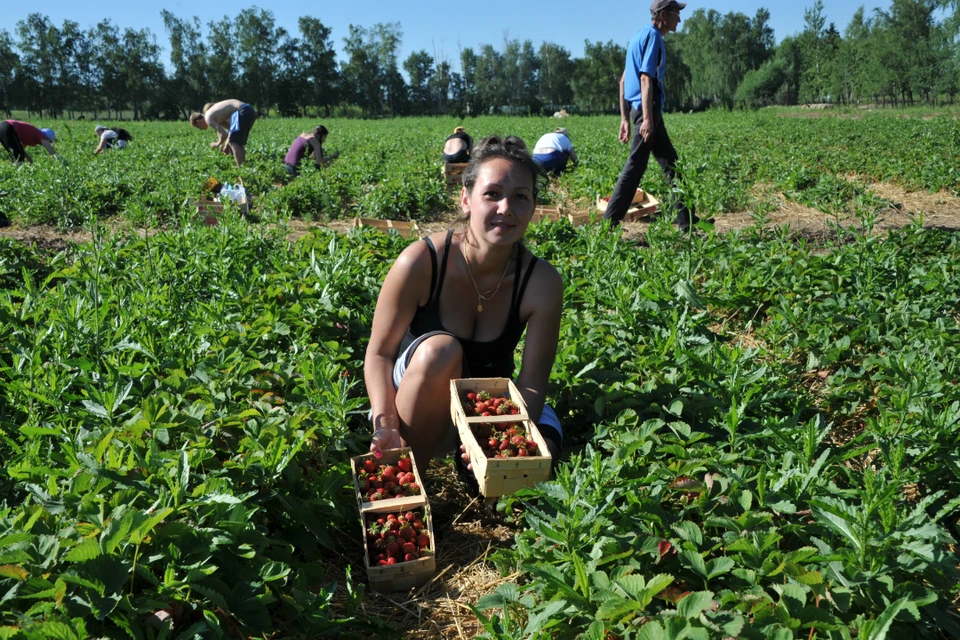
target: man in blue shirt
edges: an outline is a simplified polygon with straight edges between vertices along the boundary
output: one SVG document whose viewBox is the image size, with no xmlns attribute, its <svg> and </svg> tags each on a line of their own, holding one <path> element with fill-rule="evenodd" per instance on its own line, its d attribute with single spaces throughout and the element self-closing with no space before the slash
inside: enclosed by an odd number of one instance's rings
<svg viewBox="0 0 960 640">
<path fill-rule="evenodd" d="M 630 42 L 627 49 L 625 69 L 620 82 L 620 97 L 621 119 L 619 138 L 622 143 L 630 142 L 630 120 L 635 129 L 628 158 L 603 216 L 616 225 L 623 219 L 645 172 L 651 151 L 661 167 L 668 182 L 672 186 L 676 176 L 675 166 L 677 154 L 669 138 L 662 115 L 665 102 L 664 75 L 666 68 L 666 52 L 663 35 L 676 30 L 680 21 L 680 12 L 687 4 L 673 0 L 654 0 L 650 8 L 652 22 L 639 30 Z M 673 205 L 676 215 L 675 224 L 685 231 L 700 220 L 677 198 Z"/>
</svg>

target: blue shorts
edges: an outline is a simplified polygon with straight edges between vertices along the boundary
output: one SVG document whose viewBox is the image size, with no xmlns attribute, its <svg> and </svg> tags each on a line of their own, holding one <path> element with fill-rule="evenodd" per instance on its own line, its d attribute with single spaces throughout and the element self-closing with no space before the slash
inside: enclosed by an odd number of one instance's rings
<svg viewBox="0 0 960 640">
<path fill-rule="evenodd" d="M 396 361 L 393 371 L 393 383 L 396 391 L 398 389 L 403 376 L 411 361 L 415 350 L 428 338 L 439 335 L 449 335 L 456 338 L 448 332 L 438 331 L 428 332 L 410 341 L 413 336 L 408 332 L 401 344 L 401 352 Z M 551 436 L 550 432 L 545 430 L 544 427 L 555 430 L 558 437 L 548 438 L 557 441 L 557 445 L 562 445 L 563 432 L 559 419 L 551 405 L 545 403 L 537 425 L 545 437 Z"/>
<path fill-rule="evenodd" d="M 248 104 L 243 104 L 238 110 L 231 115 L 228 142 L 238 144 L 242 146 L 246 145 L 249 133 L 256 120 L 257 115 L 254 109 Z"/>
<path fill-rule="evenodd" d="M 533 158 L 545 171 L 558 176 L 565 170 L 569 156 L 567 152 L 557 150 L 547 154 L 534 154 Z"/>
</svg>

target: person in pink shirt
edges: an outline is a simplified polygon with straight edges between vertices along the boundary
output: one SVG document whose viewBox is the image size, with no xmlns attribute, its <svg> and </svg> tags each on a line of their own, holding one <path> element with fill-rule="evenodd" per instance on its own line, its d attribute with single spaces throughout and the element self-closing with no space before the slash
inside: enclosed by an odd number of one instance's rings
<svg viewBox="0 0 960 640">
<path fill-rule="evenodd" d="M 52 129 L 40 129 L 28 123 L 14 120 L 7 120 L 0 123 L 0 143 L 13 157 L 15 164 L 20 165 L 25 160 L 32 164 L 33 160 L 24 147 L 33 146 L 43 146 L 51 156 L 56 157 L 57 155 L 51 143 L 55 140 L 55 135 Z"/>
</svg>

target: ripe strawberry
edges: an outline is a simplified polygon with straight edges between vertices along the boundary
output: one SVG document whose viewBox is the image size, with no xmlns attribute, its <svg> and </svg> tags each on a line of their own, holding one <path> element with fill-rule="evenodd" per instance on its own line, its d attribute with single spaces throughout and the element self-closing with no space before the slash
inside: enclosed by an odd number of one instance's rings
<svg viewBox="0 0 960 640">
<path fill-rule="evenodd" d="M 527 444 L 527 448 L 530 453 L 532 454 L 537 451 L 538 446 L 537 446 L 536 442 L 532 440 L 528 440 Z"/>
<path fill-rule="evenodd" d="M 424 524 L 422 520 L 418 519 L 417 519 L 413 521 L 412 525 L 416 531 L 420 531 L 424 528 Z"/>
<path fill-rule="evenodd" d="M 415 515 L 412 511 L 409 511 L 405 513 L 403 517 L 406 522 L 411 523 L 416 520 L 416 516 Z"/>
<path fill-rule="evenodd" d="M 416 537 L 416 542 L 419 548 L 425 548 L 429 546 L 429 536 L 425 534 L 421 534 Z"/>
<path fill-rule="evenodd" d="M 510 447 L 510 442 L 506 440 L 504 440 L 499 446 L 499 450 L 501 451 L 505 451 L 509 449 Z"/>
<path fill-rule="evenodd" d="M 402 456 L 397 462 L 397 466 L 404 472 L 412 472 L 412 462 L 410 458 L 406 456 Z"/>
<path fill-rule="evenodd" d="M 396 559 L 393 557 L 388 557 L 385 562 L 386 562 L 387 565 L 391 565 L 396 564 Z"/>
<path fill-rule="evenodd" d="M 376 462 L 372 459 L 368 459 L 363 462 L 363 470 L 369 474 L 376 472 Z"/>
<path fill-rule="evenodd" d="M 419 486 L 414 482 L 412 482 L 406 486 L 406 495 L 410 496 L 411 495 L 419 495 Z"/>
<path fill-rule="evenodd" d="M 388 498 L 386 492 L 382 489 L 377 489 L 371 497 L 371 501 L 375 501 Z"/>
<path fill-rule="evenodd" d="M 383 469 L 381 473 L 381 478 L 384 482 L 388 481 L 392 481 L 396 479 L 396 474 L 395 476 L 394 468 L 388 466 Z"/>
<path fill-rule="evenodd" d="M 467 400 L 472 401 L 470 402 L 475 402 L 477 397 L 477 394 L 473 392 L 468 392 L 466 395 Z"/>
<path fill-rule="evenodd" d="M 396 556 L 401 547 L 397 542 L 389 542 L 386 546 L 386 553 L 392 556 Z"/>
<path fill-rule="evenodd" d="M 398 534 L 400 538 L 407 542 L 411 541 L 416 537 L 416 533 L 413 527 L 408 525 L 404 525 L 400 530 Z"/>
<path fill-rule="evenodd" d="M 407 542 L 402 545 L 402 553 L 406 554 L 416 553 L 416 545 L 412 542 Z"/>
<path fill-rule="evenodd" d="M 408 553 L 404 555 L 404 560 L 405 562 L 409 562 L 417 559 L 419 557 L 414 553 Z"/>
<path fill-rule="evenodd" d="M 517 452 L 517 456 L 520 457 L 526 457 L 529 455 L 526 448 L 520 448 Z"/>
<path fill-rule="evenodd" d="M 387 481 L 389 482 L 383 482 L 383 489 L 388 492 L 393 492 L 396 488 L 397 487 L 396 483 Z"/>
<path fill-rule="evenodd" d="M 391 563 L 386 562 L 388 561 L 386 560 L 381 560 L 377 561 L 377 566 L 386 566 Z M 394 558 L 390 558 L 391 560 Z"/>
</svg>

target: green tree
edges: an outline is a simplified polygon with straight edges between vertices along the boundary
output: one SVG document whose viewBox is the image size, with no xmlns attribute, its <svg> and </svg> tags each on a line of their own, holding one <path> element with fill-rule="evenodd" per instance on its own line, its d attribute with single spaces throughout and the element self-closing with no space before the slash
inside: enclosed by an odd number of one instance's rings
<svg viewBox="0 0 960 640">
<path fill-rule="evenodd" d="M 540 65 L 537 96 L 539 101 L 555 109 L 571 103 L 573 99 L 573 92 L 571 81 L 575 71 L 575 64 L 569 52 L 564 47 L 548 42 L 543 42 L 540 47 L 538 53 Z"/>
<path fill-rule="evenodd" d="M 311 17 L 301 17 L 297 23 L 301 36 L 299 40 L 300 75 L 301 85 L 304 92 L 303 103 L 322 109 L 328 114 L 331 107 L 340 101 L 340 81 L 335 53 L 331 39 L 331 30 L 318 19 Z"/>
<path fill-rule="evenodd" d="M 434 60 L 424 49 L 410 54 L 402 65 L 409 79 L 411 113 L 424 114 L 432 111 L 434 102 L 431 92 L 431 83 L 434 73 Z"/>
<path fill-rule="evenodd" d="M 0 109 L 10 118 L 13 105 L 18 104 L 23 98 L 20 85 L 22 70 L 19 56 L 15 50 L 15 46 L 11 35 L 5 30 L 0 30 Z"/>
<path fill-rule="evenodd" d="M 179 108 L 184 119 L 188 117 L 191 110 L 197 109 L 210 100 L 210 87 L 207 77 L 207 50 L 202 38 L 200 21 L 196 16 L 190 21 L 180 19 L 166 9 L 160 12 L 170 40 L 170 59 L 173 70 L 173 75 L 170 81 Z"/>
<path fill-rule="evenodd" d="M 234 98 L 246 100 L 253 100 L 254 98 L 241 95 L 238 77 L 238 49 L 236 41 L 236 31 L 233 19 L 225 15 L 222 20 L 218 22 L 212 21 L 208 23 L 207 46 L 207 61 L 206 65 L 210 94 L 203 102 L 216 102 L 223 99 Z"/>
<path fill-rule="evenodd" d="M 624 70 L 626 55 L 626 49 L 611 40 L 606 43 L 585 41 L 584 46 L 584 57 L 575 60 L 576 72 L 572 82 L 572 86 L 575 102 L 583 110 L 619 113 L 619 82 Z"/>
</svg>

